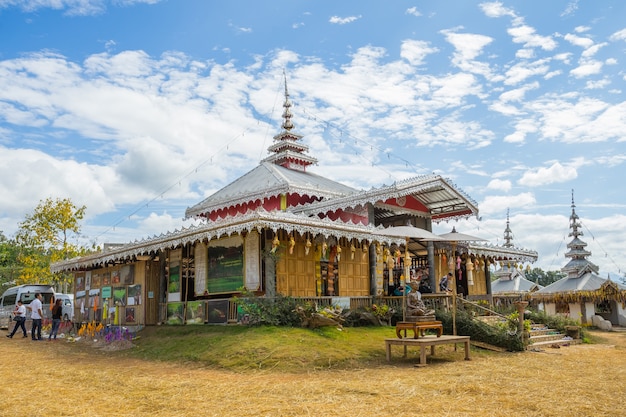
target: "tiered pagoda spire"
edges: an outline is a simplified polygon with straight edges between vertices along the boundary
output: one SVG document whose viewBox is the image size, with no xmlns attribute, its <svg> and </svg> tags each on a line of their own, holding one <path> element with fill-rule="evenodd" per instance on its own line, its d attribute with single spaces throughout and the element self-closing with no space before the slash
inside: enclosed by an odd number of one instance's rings
<svg viewBox="0 0 626 417">
<path fill-rule="evenodd" d="M 567 246 L 569 250 L 565 255 L 566 258 L 572 258 L 561 270 L 569 275 L 567 276 L 574 278 L 582 275 L 582 273 L 589 271 L 597 274 L 599 270 L 597 266 L 588 260 L 587 258 L 592 253 L 584 248 L 588 245 L 578 237 L 583 235 L 579 218 L 575 211 L 574 194 L 572 189 L 572 202 L 571 204 L 572 212 L 570 216 L 570 231 L 569 236 L 573 238 Z"/>
<path fill-rule="evenodd" d="M 514 246 L 512 242 L 513 238 L 511 228 L 510 230 L 509 211 L 507 208 L 507 216 L 506 227 L 504 233 L 504 237 L 505 243 L 502 245 L 505 247 L 512 247 Z"/>
<path fill-rule="evenodd" d="M 289 96 L 287 85 L 286 75 L 284 74 L 285 79 L 284 84 L 284 88 L 285 100 L 283 104 L 283 122 L 281 126 L 283 130 L 274 137 L 274 143 L 268 147 L 268 152 L 273 153 L 262 161 L 269 162 L 291 169 L 296 170 L 305 171 L 307 166 L 317 163 L 317 159 L 305 154 L 308 150 L 308 146 L 299 143 L 300 139 L 304 136 L 291 132 L 294 127 L 292 120 L 293 116 L 290 109 L 292 105 Z"/>
</svg>

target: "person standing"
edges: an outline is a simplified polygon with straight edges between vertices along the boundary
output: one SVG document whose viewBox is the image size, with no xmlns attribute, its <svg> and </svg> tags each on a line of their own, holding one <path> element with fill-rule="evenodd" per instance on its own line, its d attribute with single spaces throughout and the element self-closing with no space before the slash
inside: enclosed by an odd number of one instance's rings
<svg viewBox="0 0 626 417">
<path fill-rule="evenodd" d="M 54 335 L 54 340 L 56 340 L 58 331 L 60 326 L 62 314 L 62 299 L 57 299 L 54 306 L 52 310 L 52 326 L 51 331 L 48 338 L 49 342 L 52 338 Z"/>
<path fill-rule="evenodd" d="M 32 340 L 42 340 L 41 334 L 42 328 L 42 321 L 43 317 L 42 304 L 41 299 L 42 297 L 40 293 L 36 293 L 35 298 L 30 304 L 29 308 L 31 311 L 31 318 L 32 322 L 31 335 Z"/>
<path fill-rule="evenodd" d="M 450 281 L 453 276 L 450 272 L 448 274 L 443 276 L 440 281 L 439 287 L 440 291 L 447 292 L 451 291 L 449 287 L 449 285 Z"/>
<path fill-rule="evenodd" d="M 7 335 L 8 338 L 12 338 L 17 331 L 20 326 L 23 332 L 23 337 L 26 338 L 27 336 L 27 332 L 25 327 L 26 315 L 26 308 L 23 304 L 21 300 L 18 300 L 15 310 L 13 311 L 15 323 L 14 327 L 10 335 Z"/>
</svg>

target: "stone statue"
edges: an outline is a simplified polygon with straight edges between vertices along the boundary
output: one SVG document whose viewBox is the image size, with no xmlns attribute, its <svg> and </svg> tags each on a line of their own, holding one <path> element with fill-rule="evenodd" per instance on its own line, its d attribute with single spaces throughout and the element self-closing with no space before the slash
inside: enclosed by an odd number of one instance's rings
<svg viewBox="0 0 626 417">
<path fill-rule="evenodd" d="M 406 299 L 407 309 L 407 317 L 426 316 L 434 316 L 435 311 L 431 309 L 428 309 L 424 303 L 421 299 L 421 295 L 415 286 L 410 286 L 411 290 Z"/>
</svg>

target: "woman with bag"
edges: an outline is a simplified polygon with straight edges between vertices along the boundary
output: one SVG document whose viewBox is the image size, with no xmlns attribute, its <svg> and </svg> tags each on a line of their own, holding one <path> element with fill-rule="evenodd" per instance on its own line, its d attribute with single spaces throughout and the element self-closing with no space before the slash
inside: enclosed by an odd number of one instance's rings
<svg viewBox="0 0 626 417">
<path fill-rule="evenodd" d="M 26 313 L 26 308 L 23 304 L 21 300 L 18 300 L 15 310 L 13 311 L 15 324 L 12 333 L 8 335 L 5 335 L 9 338 L 12 338 L 16 332 L 19 326 L 23 332 L 23 337 L 26 338 L 27 336 L 27 332 L 25 327 Z"/>
</svg>

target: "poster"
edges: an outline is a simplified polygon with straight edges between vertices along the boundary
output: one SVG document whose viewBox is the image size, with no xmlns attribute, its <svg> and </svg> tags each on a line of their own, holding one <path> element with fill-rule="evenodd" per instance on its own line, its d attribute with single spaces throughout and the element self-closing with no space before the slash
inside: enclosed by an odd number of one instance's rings
<svg viewBox="0 0 626 417">
<path fill-rule="evenodd" d="M 208 303 L 208 323 L 217 324 L 225 324 L 228 322 L 229 300 L 215 300 L 217 301 L 210 300 Z"/>
<path fill-rule="evenodd" d="M 181 259 L 182 255 L 182 251 L 180 249 L 171 252 L 170 255 L 169 269 L 168 280 L 168 293 L 172 294 L 175 293 L 180 293 L 181 288 L 180 285 Z"/>
<path fill-rule="evenodd" d="M 133 307 L 126 307 L 125 312 L 125 322 L 128 323 L 133 323 L 136 321 L 135 312 L 135 308 Z"/>
<path fill-rule="evenodd" d="M 194 291 L 196 295 L 200 295 L 204 294 L 207 288 L 206 279 L 207 281 L 207 263 L 208 249 L 207 245 L 203 242 L 198 242 L 195 247 L 194 253 L 195 263 L 195 272 Z"/>
<path fill-rule="evenodd" d="M 209 293 L 214 293 L 235 292 L 244 286 L 243 240 L 239 235 L 209 242 L 208 257 L 208 270 L 207 289 Z"/>
<path fill-rule="evenodd" d="M 260 235 L 256 230 L 252 230 L 245 238 L 245 250 L 244 254 L 245 258 L 245 287 L 250 291 L 255 291 L 260 289 Z"/>
<path fill-rule="evenodd" d="M 193 301 L 187 303 L 186 320 L 186 324 L 204 324 L 205 320 L 205 303 L 202 301 Z"/>
<path fill-rule="evenodd" d="M 134 285 L 128 286 L 127 305 L 131 306 L 132 305 L 140 305 L 142 304 L 141 299 L 141 284 L 136 284 L 138 285 Z"/>
<path fill-rule="evenodd" d="M 183 324 L 184 303 L 180 302 L 176 302 L 172 303 L 167 303 L 167 324 Z"/>
<path fill-rule="evenodd" d="M 126 304 L 126 287 L 114 287 L 113 290 L 113 301 L 114 305 L 125 306 Z"/>
<path fill-rule="evenodd" d="M 122 267 L 120 272 L 121 276 L 121 282 L 126 285 L 130 285 L 134 283 L 134 265 L 126 265 Z"/>
<path fill-rule="evenodd" d="M 99 288 L 101 285 L 101 274 L 97 273 L 93 273 L 95 274 L 92 274 L 92 287 L 95 288 Z"/>
</svg>

